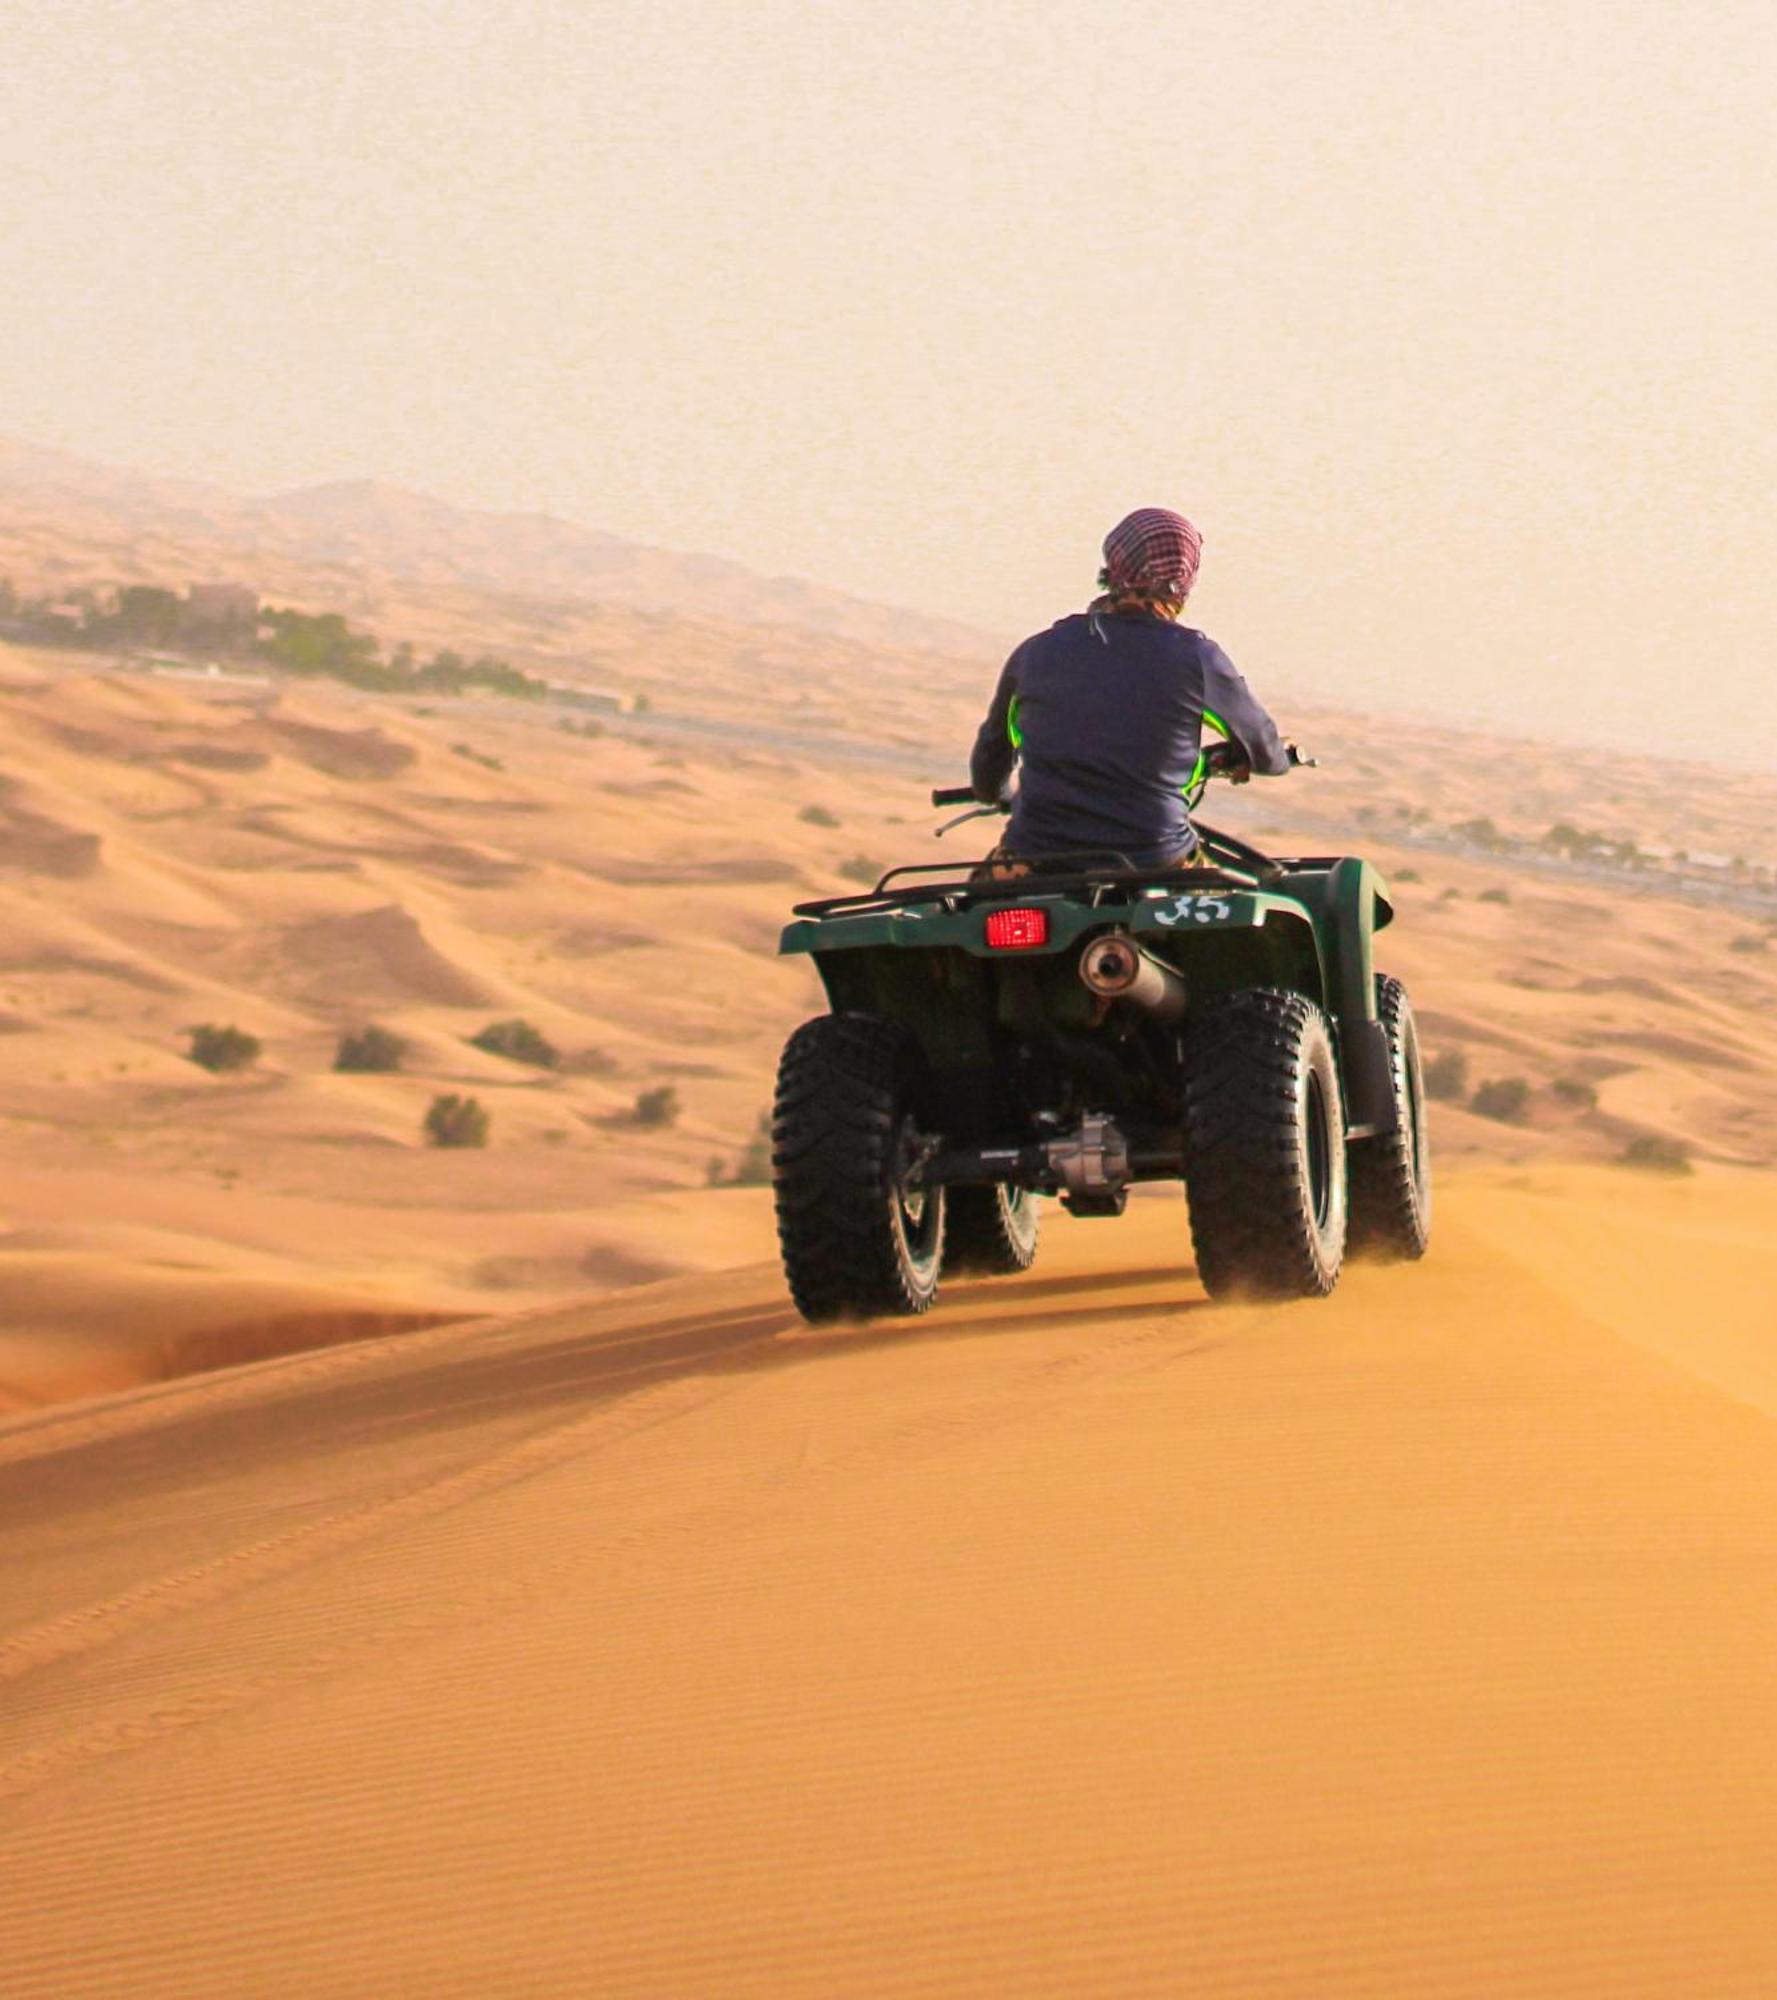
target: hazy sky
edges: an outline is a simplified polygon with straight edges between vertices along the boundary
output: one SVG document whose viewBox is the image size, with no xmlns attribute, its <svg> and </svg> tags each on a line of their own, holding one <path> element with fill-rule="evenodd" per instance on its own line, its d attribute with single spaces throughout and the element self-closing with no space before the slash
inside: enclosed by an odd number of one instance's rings
<svg viewBox="0 0 1777 2000">
<path fill-rule="evenodd" d="M 717 552 L 971 619 L 1010 639 L 1081 600 L 1108 522 L 1134 504 L 1181 505 L 1207 532 L 1196 611 L 1265 690 L 1519 721 L 1777 760 L 1772 535 L 1777 466 L 1777 13 L 1768 0 L 1392 0 L 1171 0 L 695 0 L 24 0 L 7 11 L 0 138 L 0 433 L 254 488 L 377 473 L 473 504 L 550 509 L 637 538 Z"/>
</svg>

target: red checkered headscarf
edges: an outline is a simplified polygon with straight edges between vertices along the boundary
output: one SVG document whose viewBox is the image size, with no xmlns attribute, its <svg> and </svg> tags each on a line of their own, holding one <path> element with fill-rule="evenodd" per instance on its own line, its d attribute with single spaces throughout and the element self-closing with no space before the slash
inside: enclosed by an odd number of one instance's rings
<svg viewBox="0 0 1777 2000">
<path fill-rule="evenodd" d="M 1098 582 L 1115 599 L 1145 599 L 1160 605 L 1180 605 L 1189 593 L 1200 563 L 1202 535 L 1189 519 L 1167 509 L 1142 508 L 1128 515 L 1111 530 L 1103 543 L 1104 565 Z"/>
</svg>

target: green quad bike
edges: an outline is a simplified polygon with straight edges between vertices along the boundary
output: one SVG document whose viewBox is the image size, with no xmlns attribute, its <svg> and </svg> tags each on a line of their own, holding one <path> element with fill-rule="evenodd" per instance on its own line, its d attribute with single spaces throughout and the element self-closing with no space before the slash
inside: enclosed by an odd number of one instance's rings
<svg viewBox="0 0 1777 2000">
<path fill-rule="evenodd" d="M 813 955 L 833 1010 L 796 1029 L 782 1052 L 772 1126 L 773 1174 L 782 1256 L 792 1300 L 807 1320 L 922 1313 L 935 1302 L 941 1274 L 1015 1274 L 1035 1258 L 1039 1196 L 1055 1193 L 1074 1216 L 1118 1216 L 1134 1182 L 1183 1179 L 1200 1282 L 1211 1296 L 1313 1297 L 1332 1291 L 1346 1251 L 1410 1260 L 1426 1251 L 1432 1202 L 1420 1051 L 1406 989 L 1373 969 L 1372 935 L 1394 916 L 1381 878 L 1354 857 L 1275 858 L 1199 823 L 1205 867 L 1145 871 L 1103 851 L 1045 857 L 1016 879 L 994 878 L 985 863 L 890 868 L 871 890 L 797 905 L 779 952 Z M 1201 759 L 1186 802 L 1235 766 L 1231 747 L 1217 742 Z M 977 804 L 967 788 L 933 792 L 933 805 Z"/>
</svg>

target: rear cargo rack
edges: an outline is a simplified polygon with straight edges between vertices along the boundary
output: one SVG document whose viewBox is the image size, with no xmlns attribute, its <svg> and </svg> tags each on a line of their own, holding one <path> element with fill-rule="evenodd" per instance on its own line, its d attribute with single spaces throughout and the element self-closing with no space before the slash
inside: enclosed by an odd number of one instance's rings
<svg viewBox="0 0 1777 2000">
<path fill-rule="evenodd" d="M 941 904 L 954 909 L 996 902 L 1020 902 L 1037 896 L 1086 895 L 1096 904 L 1115 892 L 1141 888 L 1177 888 L 1184 892 L 1248 890 L 1292 872 L 1331 869 L 1338 856 L 1271 857 L 1202 826 L 1198 828 L 1206 849 L 1225 846 L 1261 867 L 1137 868 L 1116 851 L 1092 850 L 1046 858 L 1042 867 L 1023 874 L 995 879 L 985 874 L 996 857 L 976 861 L 897 865 L 883 872 L 872 889 L 794 904 L 793 915 L 812 918 L 872 912 L 914 905 Z M 908 880 L 920 876 L 947 878 L 933 881 Z"/>
<path fill-rule="evenodd" d="M 890 878 L 913 874 L 915 867 L 891 869 L 872 890 L 794 904 L 794 915 L 815 918 L 938 903 L 954 909 L 989 903 L 1021 902 L 1040 896 L 1087 895 L 1096 903 L 1116 892 L 1148 887 L 1179 887 L 1193 891 L 1235 890 L 1254 886 L 1250 879 L 1213 869 L 1194 869 L 1187 872 L 1124 868 L 1084 871 L 1031 873 L 997 880 L 956 877 L 946 881 L 908 883 L 895 889 L 887 886 Z"/>
</svg>

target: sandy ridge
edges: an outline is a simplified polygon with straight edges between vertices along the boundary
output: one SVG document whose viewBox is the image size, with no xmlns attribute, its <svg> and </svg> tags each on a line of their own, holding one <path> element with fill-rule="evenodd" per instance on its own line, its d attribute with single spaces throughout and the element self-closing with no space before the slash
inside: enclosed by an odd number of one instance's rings
<svg viewBox="0 0 1777 2000">
<path fill-rule="evenodd" d="M 1777 1491 L 1749 1271 L 1777 1275 L 1770 1182 L 1715 1174 L 1677 1194 L 1611 1174 L 1544 1171 L 1447 1182 L 1438 1253 L 1419 1271 L 1355 1270 L 1325 1308 L 1209 1308 L 1184 1274 L 1180 1204 L 1148 1197 L 1117 1227 L 1056 1225 L 1031 1279 L 960 1286 L 924 1325 L 799 1332 L 764 1266 L 390 1346 L 374 1369 L 260 1369 L 167 1393 L 154 1426 L 70 1447 L 0 1480 L 0 1512 L 53 1592 L 13 1634 L 41 1653 L 9 1687 L 8 1797 L 22 1895 L 0 1927 L 21 1994 L 253 1992 L 1369 1995 L 1764 1994 L 1777 1974 L 1765 1892 L 1777 1855 L 1777 1735 L 1763 1630 Z M 1588 1284 L 1626 1239 L 1693 1279 L 1690 1323 L 1636 1280 Z"/>
</svg>

